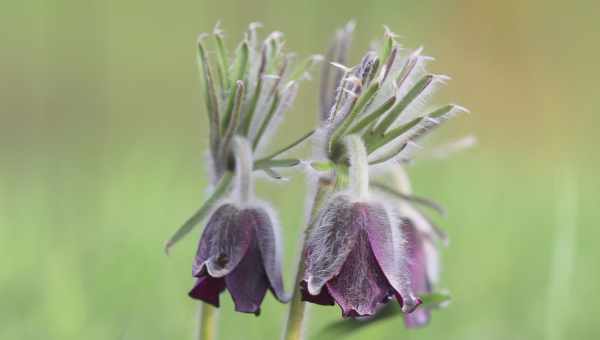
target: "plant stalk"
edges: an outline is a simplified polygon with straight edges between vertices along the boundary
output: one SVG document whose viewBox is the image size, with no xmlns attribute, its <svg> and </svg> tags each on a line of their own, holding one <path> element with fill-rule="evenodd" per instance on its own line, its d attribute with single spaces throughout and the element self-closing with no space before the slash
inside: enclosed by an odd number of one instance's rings
<svg viewBox="0 0 600 340">
<path fill-rule="evenodd" d="M 218 310 L 214 307 L 208 304 L 201 302 L 198 308 L 198 319 L 197 340 L 216 340 L 217 326 L 216 319 Z"/>
</svg>

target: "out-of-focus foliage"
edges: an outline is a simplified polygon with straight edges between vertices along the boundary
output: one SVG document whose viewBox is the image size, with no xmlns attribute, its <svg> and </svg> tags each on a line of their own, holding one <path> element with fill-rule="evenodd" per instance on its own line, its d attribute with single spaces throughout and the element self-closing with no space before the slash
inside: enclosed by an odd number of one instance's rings
<svg viewBox="0 0 600 340">
<path fill-rule="evenodd" d="M 194 58 L 197 33 L 210 30 L 220 18 L 233 41 L 238 41 L 250 21 L 261 20 L 266 28 L 284 31 L 291 50 L 304 54 L 323 53 L 334 29 L 353 17 L 358 22 L 353 51 L 364 51 L 371 37 L 380 36 L 384 23 L 403 36 L 398 40 L 411 49 L 423 44 L 426 54 L 437 57 L 430 70 L 449 74 L 454 79 L 439 93 L 438 104 L 456 100 L 473 112 L 444 126 L 432 144 L 473 131 L 479 140 L 478 147 L 445 160 L 420 162 L 410 168 L 416 195 L 430 197 L 445 206 L 449 217 L 437 220 L 451 234 L 451 245 L 444 253 L 443 286 L 452 290 L 452 304 L 442 313 L 434 313 L 430 327 L 406 332 L 400 318 L 391 318 L 349 335 L 347 339 L 532 339 L 545 337 L 549 308 L 560 315 L 562 326 L 554 329 L 559 339 L 592 339 L 600 337 L 595 311 L 600 307 L 598 260 L 597 196 L 600 186 L 596 173 L 600 163 L 597 134 L 599 98 L 597 92 L 600 29 L 595 2 L 581 0 L 567 3 L 541 0 L 489 2 L 457 1 L 271 1 L 46 1 L 9 1 L 1 4 L 0 103 L 0 339 L 188 339 L 192 336 L 196 303 L 186 296 L 196 237 L 189 237 L 167 258 L 162 251 L 163 240 L 200 205 L 206 182 L 203 150 L 208 141 L 206 115 Z M 562 292 L 562 299 L 549 299 L 552 259 L 562 172 L 567 167 L 576 179 L 578 194 L 574 263 L 570 269 L 572 286 Z M 304 211 L 302 195 L 305 181 L 299 173 L 285 172 L 292 180 L 285 190 L 273 183 L 259 182 L 260 196 L 269 198 L 279 210 L 286 247 L 284 273 L 289 289 Z M 286 308 L 267 296 L 260 318 L 234 313 L 231 301 L 223 298 L 220 329 L 223 339 L 276 339 L 280 334 Z M 306 82 L 275 139 L 284 142 L 312 127 L 318 112 L 318 79 Z M 309 335 L 314 339 L 341 315 L 337 307 L 311 307 Z"/>
</svg>

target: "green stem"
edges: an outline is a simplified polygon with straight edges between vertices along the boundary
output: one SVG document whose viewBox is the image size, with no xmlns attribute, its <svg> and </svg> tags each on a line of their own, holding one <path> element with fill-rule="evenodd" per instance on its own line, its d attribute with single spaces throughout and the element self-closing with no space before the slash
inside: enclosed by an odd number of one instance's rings
<svg viewBox="0 0 600 340">
<path fill-rule="evenodd" d="M 254 162 L 254 170 L 263 170 L 267 168 L 271 168 L 292 167 L 297 166 L 301 161 L 297 159 L 262 159 Z"/>
<path fill-rule="evenodd" d="M 283 338 L 285 340 L 303 340 L 303 322 L 305 314 L 305 302 L 301 300 L 299 285 L 302 279 L 304 270 L 304 263 L 301 251 L 299 258 L 298 267 L 295 282 L 292 300 L 291 300 L 285 332 Z M 311 210 L 310 219 L 308 222 L 307 232 L 311 226 L 326 199 L 334 188 L 334 182 L 329 179 L 322 178 L 319 181 L 318 187 Z"/>
<path fill-rule="evenodd" d="M 315 133 L 315 130 L 312 130 L 290 144 L 281 149 L 280 149 L 265 157 L 258 161 L 264 160 L 268 160 L 272 159 L 289 150 L 300 144 L 310 137 Z"/>
<path fill-rule="evenodd" d="M 208 304 L 201 302 L 198 308 L 199 312 L 198 319 L 197 340 L 216 340 L 217 326 L 216 319 L 218 310 L 214 307 Z"/>
</svg>

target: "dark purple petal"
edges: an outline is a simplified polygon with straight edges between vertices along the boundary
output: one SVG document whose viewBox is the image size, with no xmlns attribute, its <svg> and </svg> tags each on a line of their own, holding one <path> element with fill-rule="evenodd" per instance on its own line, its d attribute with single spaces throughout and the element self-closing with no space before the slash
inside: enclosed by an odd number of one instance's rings
<svg viewBox="0 0 600 340">
<path fill-rule="evenodd" d="M 410 281 L 407 256 L 405 248 L 398 228 L 392 226 L 389 215 L 383 207 L 376 204 L 356 203 L 357 208 L 354 209 L 356 213 L 355 219 L 360 219 L 367 230 L 369 241 L 378 264 L 392 287 L 402 298 L 402 310 L 405 312 L 411 312 L 420 303 L 414 295 Z"/>
<path fill-rule="evenodd" d="M 406 219 L 401 226 L 407 245 L 408 267 L 411 279 L 411 284 L 413 289 L 416 294 L 423 294 L 430 293 L 432 289 L 431 284 L 428 279 L 427 268 L 427 260 L 425 250 L 425 242 L 411 222 Z"/>
<path fill-rule="evenodd" d="M 442 241 L 445 245 L 449 242 L 447 234 L 432 221 L 432 220 L 411 204 L 406 203 L 401 207 L 402 215 L 406 217 L 406 219 L 410 220 L 415 229 L 424 235 L 426 235 L 432 239 Z"/>
<path fill-rule="evenodd" d="M 307 285 L 306 281 L 302 280 L 300 284 L 301 299 L 308 302 L 315 303 L 321 305 L 334 305 L 335 303 L 334 299 L 331 296 L 326 285 L 322 287 L 321 291 L 316 295 L 312 295 L 308 292 Z"/>
<path fill-rule="evenodd" d="M 231 270 L 237 266 L 246 253 L 249 247 L 252 230 L 239 223 L 239 210 L 234 205 L 228 204 L 224 204 L 213 213 L 202 234 L 193 267 L 193 275 L 198 276 L 205 266 L 209 275 L 213 277 L 222 277 L 228 274 Z"/>
<path fill-rule="evenodd" d="M 307 290 L 312 295 L 318 295 L 321 289 L 326 282 L 339 273 L 348 255 L 354 247 L 358 234 L 359 229 L 358 224 L 353 223 L 352 214 L 352 204 L 349 199 L 345 196 L 340 195 L 331 199 L 323 209 L 314 224 L 311 228 L 307 236 L 305 251 L 305 266 L 304 279 L 307 283 Z"/>
<path fill-rule="evenodd" d="M 235 310 L 239 312 L 260 314 L 260 306 L 269 286 L 269 282 L 263 267 L 261 255 L 257 243 L 254 239 L 254 232 L 252 229 L 251 236 L 253 239 L 247 252 L 243 259 L 239 263 L 225 278 L 225 284 L 233 299 L 235 306 Z"/>
<path fill-rule="evenodd" d="M 257 209 L 245 209 L 241 211 L 240 216 L 241 223 L 247 223 L 255 230 L 258 247 L 263 261 L 264 269 L 270 284 L 270 288 L 277 299 L 282 302 L 288 302 L 292 296 L 285 293 L 282 276 L 280 254 L 278 250 L 277 237 L 274 227 L 268 214 L 264 209 Z"/>
<path fill-rule="evenodd" d="M 207 275 L 202 275 L 204 276 L 199 277 L 191 291 L 189 292 L 189 296 L 195 299 L 201 300 L 214 306 L 219 308 L 219 295 L 225 288 L 225 280 L 222 278 L 213 278 Z"/>
<path fill-rule="evenodd" d="M 388 297 L 393 295 L 393 290 L 380 268 L 371 249 L 366 232 L 361 229 L 354 248 L 348 256 L 339 274 L 334 278 L 327 282 L 327 287 L 331 295 L 334 299 L 341 307 L 343 316 L 348 317 L 366 316 L 375 314 L 378 304 L 387 301 Z"/>
<path fill-rule="evenodd" d="M 429 309 L 420 307 L 417 307 L 413 312 L 408 314 L 404 314 L 404 323 L 407 328 L 415 328 L 422 327 L 428 324 L 430 319 L 430 315 L 431 313 Z"/>
<path fill-rule="evenodd" d="M 427 294 L 432 292 L 432 286 L 428 276 L 427 257 L 425 246 L 425 239 L 420 235 L 415 226 L 410 220 L 404 220 L 400 226 L 407 244 L 408 266 L 411 279 L 412 290 L 417 294 Z M 429 322 L 430 312 L 427 308 L 418 308 L 413 312 L 404 316 L 406 326 L 410 328 L 421 327 L 425 325 Z"/>
</svg>

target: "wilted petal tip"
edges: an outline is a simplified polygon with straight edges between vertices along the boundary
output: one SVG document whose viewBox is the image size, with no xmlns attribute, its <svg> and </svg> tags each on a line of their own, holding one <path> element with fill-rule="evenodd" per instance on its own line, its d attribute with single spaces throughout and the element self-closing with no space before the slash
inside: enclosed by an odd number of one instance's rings
<svg viewBox="0 0 600 340">
<path fill-rule="evenodd" d="M 446 84 L 447 81 L 451 80 L 451 77 L 447 75 L 441 74 L 434 74 L 432 75 L 434 80 L 442 84 Z"/>
<path fill-rule="evenodd" d="M 464 112 L 468 114 L 472 112 L 468 109 L 464 107 L 457 104 L 451 104 L 454 108 L 455 109 L 461 112 Z"/>
</svg>

